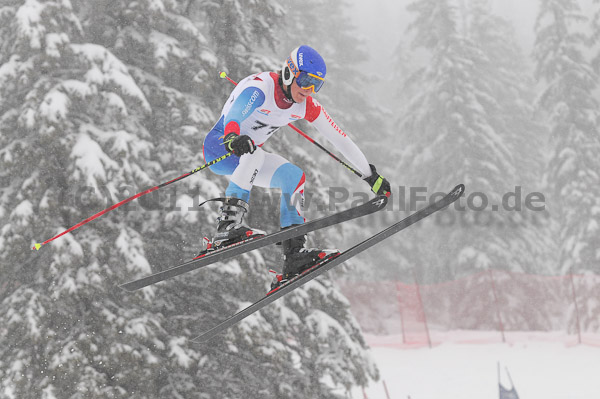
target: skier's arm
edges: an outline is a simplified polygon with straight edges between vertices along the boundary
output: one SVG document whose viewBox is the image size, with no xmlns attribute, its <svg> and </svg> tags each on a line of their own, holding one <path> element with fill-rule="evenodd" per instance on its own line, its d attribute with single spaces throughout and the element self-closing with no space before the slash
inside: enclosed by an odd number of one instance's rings
<svg viewBox="0 0 600 399">
<path fill-rule="evenodd" d="M 265 99 L 264 93 L 260 88 L 253 86 L 249 86 L 243 90 L 227 113 L 224 118 L 224 136 L 223 143 L 226 144 L 228 150 L 232 152 L 237 156 L 241 156 L 247 153 L 253 153 L 256 147 L 251 138 L 247 135 L 241 135 L 241 124 L 253 111 L 264 103 Z"/>
<path fill-rule="evenodd" d="M 237 98 L 225 116 L 224 121 L 224 133 L 226 137 L 230 133 L 235 133 L 240 136 L 240 128 L 242 121 L 251 115 L 253 111 L 262 105 L 265 100 L 265 95 L 262 89 L 255 86 L 246 87 Z"/>
<path fill-rule="evenodd" d="M 352 163 L 365 178 L 371 176 L 372 172 L 366 157 L 363 153 L 347 134 L 342 131 L 319 103 L 310 96 L 307 100 L 307 106 L 305 118 L 331 143 L 343 154 L 346 159 Z"/>
</svg>

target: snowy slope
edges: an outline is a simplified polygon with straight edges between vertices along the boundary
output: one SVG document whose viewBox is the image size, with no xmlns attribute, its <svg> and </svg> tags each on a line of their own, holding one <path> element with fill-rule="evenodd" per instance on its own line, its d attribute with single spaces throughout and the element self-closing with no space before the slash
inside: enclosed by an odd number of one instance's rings
<svg viewBox="0 0 600 399">
<path fill-rule="evenodd" d="M 373 347 L 372 352 L 380 370 L 382 380 L 372 384 L 364 390 L 369 399 L 387 399 L 383 383 L 385 381 L 391 399 L 494 399 L 499 398 L 497 366 L 500 361 L 502 384 L 508 388 L 511 384 L 505 371 L 506 367 L 521 399 L 594 399 L 600 397 L 600 347 L 583 345 L 567 346 L 558 342 L 530 342 L 514 344 L 463 344 L 451 343 L 438 345 L 432 348 L 404 349 L 375 345 L 382 342 L 381 337 L 369 336 L 368 339 Z M 362 389 L 355 389 L 352 393 L 352 398 L 364 398 Z"/>
</svg>

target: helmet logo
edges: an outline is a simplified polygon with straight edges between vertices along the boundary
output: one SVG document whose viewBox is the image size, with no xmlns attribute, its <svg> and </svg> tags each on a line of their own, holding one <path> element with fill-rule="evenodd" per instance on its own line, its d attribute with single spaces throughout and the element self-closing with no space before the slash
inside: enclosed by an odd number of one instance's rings
<svg viewBox="0 0 600 399">
<path fill-rule="evenodd" d="M 299 67 L 301 67 L 303 66 L 303 53 L 301 53 L 298 55 Z"/>
<path fill-rule="evenodd" d="M 291 58 L 290 56 L 287 60 L 287 65 L 289 68 L 293 76 L 295 77 L 300 73 L 299 69 L 295 64 Z"/>
</svg>

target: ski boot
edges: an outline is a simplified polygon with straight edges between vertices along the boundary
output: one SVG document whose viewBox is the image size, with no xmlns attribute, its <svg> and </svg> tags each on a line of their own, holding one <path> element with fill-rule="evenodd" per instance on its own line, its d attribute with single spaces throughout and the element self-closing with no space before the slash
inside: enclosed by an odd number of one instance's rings
<svg viewBox="0 0 600 399">
<path fill-rule="evenodd" d="M 306 234 L 286 240 L 282 242 L 284 263 L 283 270 L 281 275 L 276 274 L 271 284 L 271 291 L 287 282 L 294 277 L 301 274 L 315 265 L 320 262 L 338 255 L 339 251 L 335 249 L 327 249 L 305 248 L 306 238 Z"/>
<path fill-rule="evenodd" d="M 234 197 L 228 197 L 224 198 L 216 198 L 203 202 L 200 206 L 210 201 L 220 201 L 224 203 L 219 209 L 220 216 L 217 219 L 217 231 L 215 236 L 211 239 L 203 237 L 203 247 L 198 257 L 205 255 L 210 252 L 227 247 L 242 241 L 263 236 L 267 233 L 263 231 L 249 227 L 243 224 L 243 215 L 249 211 L 249 204 L 242 200 Z"/>
</svg>

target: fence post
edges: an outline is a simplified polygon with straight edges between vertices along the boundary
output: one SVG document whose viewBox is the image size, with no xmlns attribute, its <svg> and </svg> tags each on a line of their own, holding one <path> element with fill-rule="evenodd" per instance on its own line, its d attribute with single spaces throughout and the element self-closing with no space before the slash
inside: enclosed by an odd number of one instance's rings
<svg viewBox="0 0 600 399">
<path fill-rule="evenodd" d="M 405 329 L 405 321 L 403 315 L 402 300 L 401 295 L 400 282 L 396 281 L 395 286 L 398 305 L 400 316 L 401 326 L 402 332 L 403 344 L 407 344 Z"/>
<path fill-rule="evenodd" d="M 387 399 L 390 399 L 390 397 L 386 382 L 384 381 L 386 380 L 382 380 L 386 396 Z"/>
<path fill-rule="evenodd" d="M 500 312 L 500 309 L 497 295 L 496 290 L 495 282 L 493 277 L 493 273 L 492 269 L 488 269 L 488 273 L 490 277 L 490 280 L 492 288 L 492 293 L 495 305 L 499 328 L 501 333 L 502 338 L 502 342 L 505 343 L 506 341 L 505 339 L 504 328 Z"/>
<path fill-rule="evenodd" d="M 577 300 L 576 295 L 574 283 L 573 274 L 572 268 L 570 268 L 570 272 L 569 274 L 572 292 L 573 304 L 574 302 L 575 310 L 577 327 L 578 339 L 578 343 L 581 344 L 582 342 L 581 336 L 580 319 Z"/>
<path fill-rule="evenodd" d="M 414 268 L 411 269 L 413 276 L 414 282 L 416 287 L 417 297 L 423 315 L 423 319 L 425 327 L 428 343 L 430 349 L 432 346 L 426 315 L 420 291 L 420 287 L 416 277 L 416 272 L 415 274 Z"/>
</svg>

